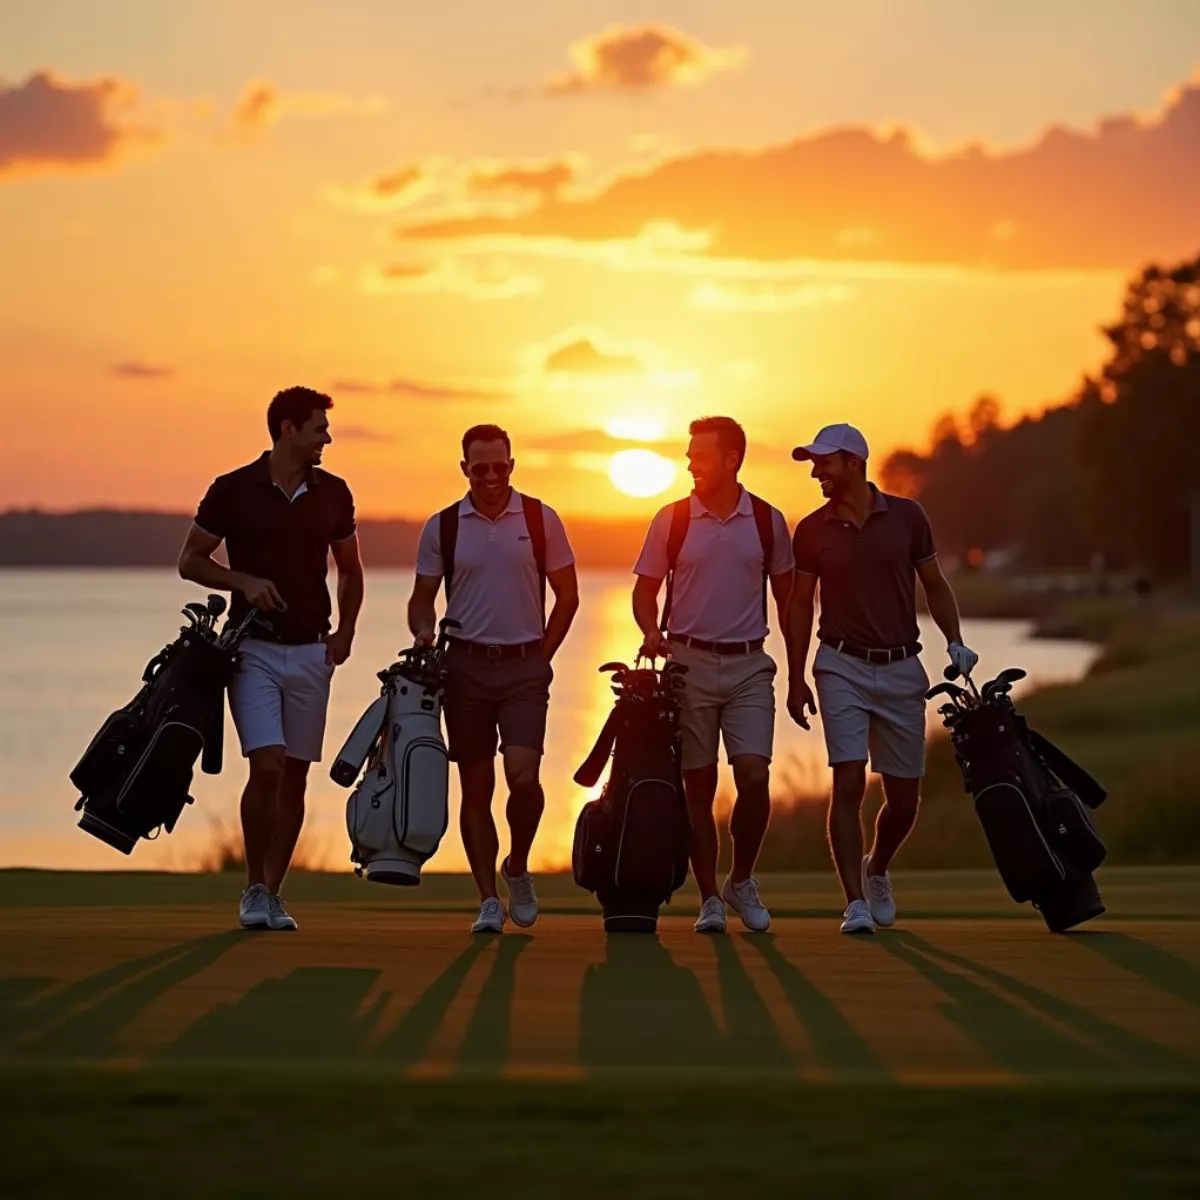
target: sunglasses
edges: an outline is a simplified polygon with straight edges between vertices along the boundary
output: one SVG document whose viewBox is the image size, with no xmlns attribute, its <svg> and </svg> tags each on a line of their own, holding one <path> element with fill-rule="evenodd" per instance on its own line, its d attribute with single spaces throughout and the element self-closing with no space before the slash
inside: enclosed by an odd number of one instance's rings
<svg viewBox="0 0 1200 1200">
<path fill-rule="evenodd" d="M 469 475 L 476 480 L 481 480 L 493 474 L 500 478 L 506 478 L 512 470 L 510 462 L 500 462 L 498 463 L 480 463 L 472 464 L 469 468 Z"/>
</svg>

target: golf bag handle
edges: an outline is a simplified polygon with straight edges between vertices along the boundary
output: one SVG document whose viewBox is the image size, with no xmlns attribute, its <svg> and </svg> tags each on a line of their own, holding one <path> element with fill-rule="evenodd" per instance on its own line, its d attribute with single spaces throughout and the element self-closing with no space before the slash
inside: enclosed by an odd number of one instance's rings
<svg viewBox="0 0 1200 1200">
<path fill-rule="evenodd" d="M 1089 808 L 1097 808 L 1107 799 L 1107 792 L 1087 771 L 1051 742 L 1025 724 L 1025 728 L 1031 747 L 1047 768 Z"/>
<path fill-rule="evenodd" d="M 591 751 L 572 777 L 577 785 L 585 787 L 593 787 L 599 780 L 612 753 L 617 734 L 618 711 L 615 706 L 610 713 Z"/>
</svg>

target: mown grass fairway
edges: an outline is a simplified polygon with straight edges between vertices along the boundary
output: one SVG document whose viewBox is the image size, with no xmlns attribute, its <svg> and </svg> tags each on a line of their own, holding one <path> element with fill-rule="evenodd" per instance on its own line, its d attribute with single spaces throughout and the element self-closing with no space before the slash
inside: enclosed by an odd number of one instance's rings
<svg viewBox="0 0 1200 1200">
<path fill-rule="evenodd" d="M 0 873 L 0 1187 L 4 1195 L 256 1195 L 285 1186 L 296 1194 L 337 1194 L 399 1178 L 453 1195 L 479 1172 L 521 1175 L 525 1194 L 664 1196 L 751 1184 L 767 1195 L 844 1184 L 874 1185 L 890 1161 L 897 1173 L 888 1194 L 914 1197 L 955 1184 L 971 1195 L 1044 1194 L 1055 1178 L 1094 1195 L 1186 1194 L 1200 1184 L 1200 870 L 1108 870 L 1100 879 L 1110 913 L 1075 935 L 1050 936 L 1034 912 L 1011 905 L 992 872 L 898 876 L 903 928 L 856 941 L 836 934 L 837 898 L 826 875 L 764 878 L 776 921 L 770 935 L 699 938 L 690 931 L 693 897 L 680 896 L 656 936 L 604 936 L 587 898 L 562 879 L 542 879 L 543 915 L 532 932 L 471 940 L 467 880 L 433 876 L 415 893 L 386 890 L 345 877 L 297 875 L 287 890 L 302 930 L 294 935 L 246 934 L 230 928 L 239 884 L 233 877 Z"/>
</svg>

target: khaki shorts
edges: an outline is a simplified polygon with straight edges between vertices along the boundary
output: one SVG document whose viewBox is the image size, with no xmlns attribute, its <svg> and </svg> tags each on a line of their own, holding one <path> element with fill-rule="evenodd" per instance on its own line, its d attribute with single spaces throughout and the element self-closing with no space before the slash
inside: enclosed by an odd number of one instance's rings
<svg viewBox="0 0 1200 1200">
<path fill-rule="evenodd" d="M 772 755 L 775 715 L 774 681 L 777 670 L 775 662 L 764 650 L 742 655 L 722 655 L 677 644 L 671 647 L 671 658 L 688 667 L 682 694 L 681 728 L 682 734 L 682 767 L 687 770 L 713 765 L 719 761 L 719 741 L 723 736 L 727 758 L 743 755 L 757 755 L 770 760 Z"/>
<path fill-rule="evenodd" d="M 919 778 L 924 775 L 925 751 L 925 694 L 930 681 L 918 657 L 887 665 L 871 664 L 821 645 L 813 665 L 820 714 L 831 766 L 848 762 L 870 761 L 871 770 L 899 778 Z"/>
<path fill-rule="evenodd" d="M 325 643 L 317 642 L 300 645 L 285 645 L 248 638 L 241 643 L 239 665 L 229 686 L 229 705 L 244 756 L 264 747 L 283 746 L 287 757 L 306 762 L 320 762 L 333 667 L 327 663 Z"/>
</svg>

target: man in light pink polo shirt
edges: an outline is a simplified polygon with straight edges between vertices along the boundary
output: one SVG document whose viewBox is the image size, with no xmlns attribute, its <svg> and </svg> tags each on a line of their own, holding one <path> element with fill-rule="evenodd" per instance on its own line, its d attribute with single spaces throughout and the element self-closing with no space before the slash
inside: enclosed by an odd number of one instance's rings
<svg viewBox="0 0 1200 1200">
<path fill-rule="evenodd" d="M 781 512 L 748 493 L 737 479 L 746 452 L 746 433 L 731 417 L 711 417 L 692 422 L 687 456 L 695 487 L 690 497 L 662 509 L 654 518 L 635 569 L 634 614 L 644 637 L 644 654 L 668 654 L 688 668 L 682 695 L 682 768 L 693 834 L 692 864 L 702 901 L 696 932 L 725 932 L 727 904 L 734 908 L 748 929 L 765 932 L 771 922 L 752 874 L 769 820 L 769 767 L 773 748 L 776 664 L 766 652 L 768 578 L 782 625 L 789 599 L 794 565 L 787 524 Z M 719 893 L 716 881 L 719 840 L 713 810 L 718 780 L 719 741 L 723 736 L 738 794 L 729 824 L 734 846 L 732 872 Z M 661 623 L 658 595 L 664 579 L 669 579 Z"/>
</svg>

